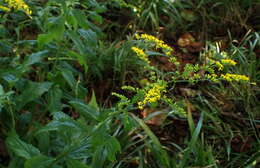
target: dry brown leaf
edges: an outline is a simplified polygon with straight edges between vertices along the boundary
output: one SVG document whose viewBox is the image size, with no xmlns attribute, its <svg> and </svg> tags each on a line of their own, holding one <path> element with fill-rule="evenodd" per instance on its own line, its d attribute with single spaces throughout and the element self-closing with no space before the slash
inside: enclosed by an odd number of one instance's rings
<svg viewBox="0 0 260 168">
<path fill-rule="evenodd" d="M 154 125 L 158 126 L 162 125 L 165 120 L 167 117 L 167 113 L 168 109 L 163 109 L 161 110 L 159 109 L 145 108 L 141 113 L 143 117 L 143 118 L 150 117 L 151 117 L 150 119 L 146 120 L 145 119 L 145 123 L 152 125 Z M 156 113 L 157 113 L 159 114 L 155 114 Z M 151 115 L 153 115 L 154 113 L 154 116 Z"/>
<path fill-rule="evenodd" d="M 184 47 L 189 46 L 194 42 L 195 42 L 195 38 L 189 33 L 185 33 L 178 39 L 177 43 L 180 47 Z"/>
</svg>

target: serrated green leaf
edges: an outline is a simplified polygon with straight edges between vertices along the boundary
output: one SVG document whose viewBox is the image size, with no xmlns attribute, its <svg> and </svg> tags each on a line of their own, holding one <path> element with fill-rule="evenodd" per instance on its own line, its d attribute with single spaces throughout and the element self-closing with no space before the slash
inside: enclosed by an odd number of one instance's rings
<svg viewBox="0 0 260 168">
<path fill-rule="evenodd" d="M 29 159 L 33 157 L 33 156 L 40 155 L 40 151 L 35 147 L 34 146 L 23 141 L 22 141 L 16 133 L 17 132 L 12 131 L 8 136 L 6 140 L 7 148 L 15 153 L 15 155 L 22 157 L 26 159 Z"/>
</svg>

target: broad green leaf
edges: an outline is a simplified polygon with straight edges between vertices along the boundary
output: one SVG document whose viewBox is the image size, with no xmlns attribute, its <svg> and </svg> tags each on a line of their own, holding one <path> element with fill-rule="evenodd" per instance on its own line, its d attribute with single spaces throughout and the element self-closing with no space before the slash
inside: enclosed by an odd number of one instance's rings
<svg viewBox="0 0 260 168">
<path fill-rule="evenodd" d="M 50 158 L 46 156 L 42 155 L 38 155 L 40 156 L 35 156 L 25 162 L 24 167 L 25 168 L 49 168 L 50 166 L 55 160 L 54 158 Z"/>
<path fill-rule="evenodd" d="M 87 59 L 86 59 L 85 55 L 79 54 L 71 50 L 67 52 L 67 55 L 73 58 L 76 58 L 80 65 L 84 66 L 85 73 L 87 73 L 88 69 Z"/>
<path fill-rule="evenodd" d="M 68 15 L 66 15 L 66 22 L 73 27 L 74 30 L 75 28 L 75 31 L 78 27 L 78 23 L 77 19 L 73 13 L 71 9 L 68 13 Z"/>
<path fill-rule="evenodd" d="M 88 105 L 82 101 L 78 100 L 76 100 L 68 102 L 80 113 L 83 117 L 88 118 L 90 117 L 96 120 L 98 119 L 99 113 L 98 111 L 93 108 L 89 105 Z"/>
<path fill-rule="evenodd" d="M 91 143 L 92 147 L 96 150 L 99 148 L 101 148 L 103 151 L 102 157 L 105 157 L 107 160 L 114 161 L 116 160 L 116 154 L 119 152 L 121 152 L 121 146 L 117 139 L 113 136 L 109 135 L 105 126 L 104 126 L 97 129 L 96 129 L 92 135 L 91 139 Z M 100 153 L 95 153 L 98 155 L 100 155 Z M 94 157 L 96 157 L 95 155 Z"/>
<path fill-rule="evenodd" d="M 82 28 L 87 29 L 89 28 L 89 26 L 87 22 L 85 21 L 87 20 L 86 16 L 83 11 L 76 9 L 75 8 L 72 12 L 74 16 L 77 20 L 78 23 Z"/>
<path fill-rule="evenodd" d="M 53 120 L 71 120 L 71 117 L 68 115 L 62 112 L 56 112 L 52 114 L 53 116 Z"/>
<path fill-rule="evenodd" d="M 40 151 L 44 154 L 47 154 L 50 150 L 50 134 L 47 132 L 42 132 L 41 134 L 37 134 L 35 137 L 37 138 L 38 142 L 38 147 Z"/>
<path fill-rule="evenodd" d="M 63 131 L 67 132 L 65 131 L 77 130 L 79 128 L 77 124 L 76 125 L 75 121 L 71 120 L 63 120 L 61 121 L 53 121 L 49 123 L 44 127 L 36 132 L 36 135 L 47 132 L 54 131 Z"/>
<path fill-rule="evenodd" d="M 68 69 L 61 69 L 61 73 L 64 78 L 69 85 L 72 90 L 75 90 L 75 87 L 77 82 L 75 78 L 74 77 L 73 73 Z"/>
<path fill-rule="evenodd" d="M 40 51 L 36 53 L 34 53 L 26 57 L 24 62 L 23 65 L 25 67 L 32 65 L 36 63 L 37 63 L 41 62 L 44 56 L 46 56 L 46 55 L 48 52 L 48 50 L 42 50 L 44 51 Z"/>
<path fill-rule="evenodd" d="M 52 17 L 48 19 L 48 22 L 46 26 L 48 30 L 49 33 L 53 34 L 55 39 L 59 40 L 63 38 L 63 34 L 65 30 L 65 18 L 63 16 L 59 16 L 57 17 Z"/>
<path fill-rule="evenodd" d="M 102 24 L 103 23 L 103 19 L 102 16 L 101 16 L 95 12 L 91 11 L 88 13 L 90 13 L 89 17 L 95 22 L 99 23 L 97 24 Z"/>
<path fill-rule="evenodd" d="M 57 112 L 62 110 L 62 106 L 61 99 L 63 95 L 62 90 L 57 86 L 56 86 L 51 89 L 49 91 L 47 97 L 48 97 L 47 101 L 48 99 L 48 110 L 51 112 L 49 113 Z"/>
<path fill-rule="evenodd" d="M 97 34 L 93 31 L 90 29 L 87 30 L 83 29 L 79 29 L 78 31 L 81 36 L 86 40 L 87 44 L 89 44 L 91 46 L 96 47 L 98 44 Z"/>
<path fill-rule="evenodd" d="M 45 126 L 39 129 L 35 134 L 36 135 L 47 132 L 54 131 L 63 131 L 64 134 L 64 131 L 68 133 L 69 131 L 73 131 L 77 130 L 77 131 L 81 129 L 78 123 L 69 116 L 66 114 L 62 112 L 55 112 L 51 115 L 53 115 L 53 120 Z"/>
<path fill-rule="evenodd" d="M 40 47 L 41 49 L 44 45 L 45 44 L 50 43 L 55 37 L 55 35 L 51 33 L 45 33 L 47 34 L 42 34 L 38 35 L 37 40 L 39 49 Z"/>
<path fill-rule="evenodd" d="M 29 159 L 33 157 L 33 156 L 40 155 L 40 151 L 35 147 L 34 146 L 23 141 L 22 141 L 14 131 L 12 131 L 8 136 L 6 140 L 6 143 L 9 150 L 15 153 L 15 155 L 22 157 L 26 159 Z"/>
<path fill-rule="evenodd" d="M 38 37 L 37 39 L 39 48 L 43 47 L 43 45 L 48 43 L 54 40 L 60 40 L 64 37 L 63 36 L 65 29 L 65 21 L 64 17 L 60 16 L 56 17 L 49 18 L 48 23 L 46 25 L 48 31 L 47 33 L 38 35 Z"/>
<path fill-rule="evenodd" d="M 73 31 L 67 31 L 68 34 L 71 39 L 80 53 L 80 54 L 84 55 L 86 51 L 85 47 L 83 43 L 78 34 Z"/>
<path fill-rule="evenodd" d="M 33 82 L 29 81 L 24 89 L 21 94 L 17 98 L 17 109 L 21 109 L 23 106 L 32 101 L 33 101 L 38 98 L 43 94 L 49 90 L 52 84 L 53 83 L 47 82 L 40 82 L 42 83 Z"/>
</svg>

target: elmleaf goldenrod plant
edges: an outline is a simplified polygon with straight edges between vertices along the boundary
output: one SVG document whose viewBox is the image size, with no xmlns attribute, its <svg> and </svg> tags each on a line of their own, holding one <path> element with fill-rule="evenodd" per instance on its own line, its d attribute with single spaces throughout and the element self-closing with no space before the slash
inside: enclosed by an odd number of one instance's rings
<svg viewBox="0 0 260 168">
<path fill-rule="evenodd" d="M 168 106 L 172 105 L 166 95 L 169 94 L 169 90 L 172 90 L 174 86 L 174 83 L 185 81 L 193 85 L 201 81 L 209 81 L 215 83 L 223 81 L 232 82 L 237 82 L 250 83 L 250 79 L 245 75 L 233 74 L 231 68 L 237 65 L 237 62 L 229 58 L 227 52 L 222 52 L 218 54 L 213 49 L 203 54 L 209 57 L 204 57 L 205 61 L 202 59 L 203 64 L 185 64 L 182 70 L 180 66 L 181 62 L 174 56 L 174 49 L 168 45 L 163 41 L 159 39 L 154 36 L 146 34 L 134 34 L 134 41 L 135 45 L 131 49 L 134 55 L 136 55 L 140 60 L 144 62 L 144 69 L 148 70 L 150 75 L 145 77 L 148 79 L 142 88 L 135 88 L 132 86 L 124 86 L 123 89 L 127 89 L 136 92 L 136 95 L 132 98 L 136 101 L 129 101 L 123 95 L 113 94 L 121 99 L 120 106 L 123 102 L 131 104 L 129 102 L 135 103 L 138 109 L 142 111 L 145 107 L 154 108 L 158 108 L 160 105 L 169 103 Z M 175 66 L 174 72 L 159 72 L 161 71 L 152 65 L 148 53 L 150 52 L 157 53 L 158 55 L 167 57 L 170 62 Z M 216 58 L 216 55 L 220 55 L 220 58 Z M 174 100 L 174 97 L 170 97 L 170 99 Z M 168 76 L 170 76 L 170 81 Z"/>
<path fill-rule="evenodd" d="M 258 10 L 260 6 L 259 0 L 212 0 L 208 1 L 202 0 L 77 0 L 0 0 L 0 168 L 157 168 L 185 168 L 189 167 L 236 168 L 259 168 L 260 130 L 260 84 L 260 42 Z"/>
</svg>

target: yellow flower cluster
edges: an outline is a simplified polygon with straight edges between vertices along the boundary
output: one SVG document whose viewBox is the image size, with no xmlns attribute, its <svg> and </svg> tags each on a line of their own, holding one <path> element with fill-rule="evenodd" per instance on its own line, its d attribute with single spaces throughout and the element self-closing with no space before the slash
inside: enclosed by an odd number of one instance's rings
<svg viewBox="0 0 260 168">
<path fill-rule="evenodd" d="M 229 59 L 223 59 L 219 61 L 214 61 L 216 60 L 209 59 L 209 61 L 211 64 L 215 64 L 218 69 L 218 71 L 222 71 L 224 69 L 224 65 L 229 65 L 234 66 L 238 63 L 233 60 Z"/>
<path fill-rule="evenodd" d="M 148 91 L 145 95 L 145 97 L 143 101 L 139 102 L 138 103 L 138 108 L 142 110 L 143 108 L 146 104 L 147 103 L 154 103 L 160 100 L 163 92 L 165 92 L 165 86 L 164 86 L 160 84 L 156 83 L 157 84 L 153 84 L 155 85 L 149 90 Z"/>
<path fill-rule="evenodd" d="M 221 71 L 225 68 L 224 67 L 219 61 L 216 61 L 215 64 L 220 72 Z"/>
<path fill-rule="evenodd" d="M 234 66 L 238 63 L 230 59 L 223 59 L 222 58 L 221 63 L 228 65 Z"/>
<path fill-rule="evenodd" d="M 142 35 L 136 34 L 135 37 L 138 40 L 143 40 L 147 42 L 151 42 L 155 44 L 155 47 L 158 48 L 156 49 L 161 48 L 166 55 L 171 55 L 171 53 L 173 50 L 170 46 L 165 43 L 164 41 L 160 40 L 157 38 L 151 35 L 145 34 L 140 34 Z"/>
<path fill-rule="evenodd" d="M 136 53 L 138 57 L 149 64 L 150 62 L 148 58 L 148 55 L 146 54 L 145 53 L 143 50 L 137 47 L 132 47 L 131 49 Z"/>
<path fill-rule="evenodd" d="M 10 8 L 3 6 L 0 5 L 0 10 L 6 11 L 10 11 Z"/>
<path fill-rule="evenodd" d="M 222 78 L 230 82 L 235 81 L 249 81 L 249 77 L 248 77 L 244 75 L 232 74 L 226 73 L 228 74 L 222 74 L 221 77 Z"/>
<path fill-rule="evenodd" d="M 23 10 L 27 15 L 31 15 L 32 11 L 30 10 L 28 5 L 22 0 L 4 0 L 8 5 L 10 8 L 14 8 L 16 10 Z"/>
<path fill-rule="evenodd" d="M 206 79 L 208 79 L 214 82 L 217 82 L 218 81 L 217 77 L 219 77 L 215 74 L 207 74 L 205 75 Z"/>
</svg>

